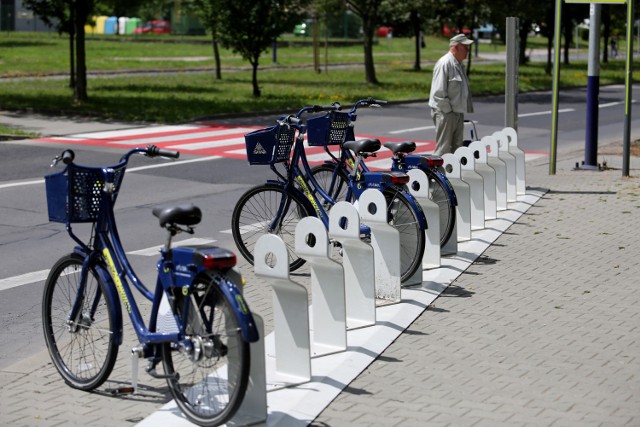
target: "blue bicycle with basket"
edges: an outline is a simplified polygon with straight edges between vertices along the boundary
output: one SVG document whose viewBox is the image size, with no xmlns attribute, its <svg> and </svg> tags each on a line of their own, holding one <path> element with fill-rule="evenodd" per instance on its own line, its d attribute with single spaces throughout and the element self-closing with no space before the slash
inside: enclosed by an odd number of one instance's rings
<svg viewBox="0 0 640 427">
<path fill-rule="evenodd" d="M 253 250 L 258 238 L 267 233 L 276 234 L 282 238 L 289 250 L 289 263 L 291 272 L 303 265 L 304 260 L 295 255 L 295 228 L 300 219 L 306 216 L 317 216 L 328 227 L 328 208 L 336 202 L 313 177 L 304 149 L 304 137 L 307 128 L 301 121 L 301 114 L 334 111 L 336 106 L 317 106 L 303 107 L 297 114 L 285 117 L 274 126 L 245 134 L 248 161 L 252 165 L 269 165 L 278 178 L 250 189 L 238 199 L 232 217 L 232 234 L 240 252 L 249 262 L 253 264 Z M 373 188 L 382 191 L 387 202 L 387 217 L 390 225 L 397 229 L 401 236 L 401 280 L 411 277 L 421 266 L 425 247 L 425 232 L 427 221 L 419 204 L 403 187 L 410 179 L 404 172 L 368 172 L 351 177 L 348 183 L 354 202 L 366 189 Z M 374 151 L 380 148 L 380 141 L 373 139 L 353 141 L 353 149 L 361 153 Z M 360 231 L 364 238 L 368 237 L 369 229 L 364 225 Z"/>
<path fill-rule="evenodd" d="M 129 150 L 115 166 L 89 167 L 75 164 L 73 151 L 67 150 L 54 159 L 53 167 L 60 160 L 67 166 L 63 171 L 45 177 L 49 220 L 65 224 L 69 235 L 78 244 L 73 251 L 59 259 L 51 269 L 45 284 L 42 306 L 42 317 L 45 341 L 54 365 L 67 384 L 81 390 L 93 390 L 104 383 L 112 371 L 123 336 L 122 306 L 127 311 L 140 343 L 132 349 L 132 386 L 115 389 L 113 393 L 134 393 L 137 387 L 137 359 L 148 359 L 147 373 L 156 378 L 165 378 L 178 407 L 189 420 L 201 426 L 215 426 L 226 422 L 234 415 L 241 403 L 247 387 L 250 361 L 250 344 L 259 338 L 251 313 L 241 293 L 243 278 L 235 269 L 236 257 L 232 252 L 215 246 L 198 246 L 172 247 L 172 238 L 180 232 L 193 233 L 193 227 L 200 222 L 202 214 L 199 208 L 191 204 L 153 208 L 153 214 L 168 234 L 157 265 L 158 277 L 153 291 L 146 288 L 133 270 L 123 249 L 116 225 L 114 207 L 130 156 L 138 154 L 154 157 L 177 158 L 180 153 L 150 146 Z M 149 320 L 145 323 L 132 291 L 131 285 L 151 304 Z M 88 223 L 89 237 L 85 242 L 72 229 L 72 224 Z M 163 373 L 158 373 L 156 368 L 162 362 Z"/>
<path fill-rule="evenodd" d="M 354 158 L 352 151 L 344 143 L 355 139 L 353 124 L 357 118 L 356 111 L 360 106 L 377 107 L 387 102 L 367 97 L 356 102 L 348 112 L 342 112 L 339 104 L 334 104 L 336 108 L 322 116 L 307 120 L 308 146 L 323 146 L 331 160 L 313 168 L 312 173 L 315 179 L 334 200 L 351 200 L 349 176 L 355 173 L 365 174 L 371 172 L 365 162 Z M 457 200 L 453 187 L 442 171 L 443 159 L 439 156 L 425 154 L 417 155 L 409 154 L 417 149 L 415 142 L 409 141 L 383 143 L 384 147 L 393 152 L 391 171 L 404 172 L 413 169 L 420 169 L 426 174 L 429 181 L 429 198 L 439 206 L 440 242 L 443 247 L 451 236 L 455 225 Z M 331 147 L 339 147 L 339 153 L 332 152 Z M 362 157 L 375 156 L 375 153 L 369 153 Z"/>
</svg>

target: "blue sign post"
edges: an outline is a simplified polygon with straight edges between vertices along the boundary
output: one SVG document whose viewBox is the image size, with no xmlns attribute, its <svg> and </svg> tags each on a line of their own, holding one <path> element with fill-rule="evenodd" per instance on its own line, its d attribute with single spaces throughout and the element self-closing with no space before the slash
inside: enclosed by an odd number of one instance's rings
<svg viewBox="0 0 640 427">
<path fill-rule="evenodd" d="M 629 176 L 631 117 L 632 76 L 633 60 L 633 0 L 563 0 L 567 3 L 591 3 L 593 8 L 597 4 L 627 4 L 626 62 L 625 75 L 625 115 L 623 145 L 623 159 L 622 176 Z M 592 165 L 597 167 L 597 139 L 599 76 L 599 62 L 597 68 L 597 72 L 591 67 L 591 63 L 599 60 L 599 55 L 592 61 L 592 45 L 599 45 L 599 36 L 594 42 L 590 34 L 590 57 L 588 77 L 587 124 L 585 143 L 585 165 Z M 549 174 L 554 175 L 556 171 L 558 112 L 558 94 L 559 88 L 561 37 L 560 38 L 561 24 L 562 0 L 556 0 L 554 35 L 554 59 L 552 109 L 552 132 L 551 136 Z M 594 27 L 590 25 L 590 31 Z"/>
<path fill-rule="evenodd" d="M 600 165 L 597 162 L 598 140 L 599 107 L 600 61 L 600 26 L 601 4 L 590 4 L 589 40 L 588 68 L 587 81 L 587 107 L 584 163 L 577 168 L 592 170 L 600 169 Z"/>
</svg>

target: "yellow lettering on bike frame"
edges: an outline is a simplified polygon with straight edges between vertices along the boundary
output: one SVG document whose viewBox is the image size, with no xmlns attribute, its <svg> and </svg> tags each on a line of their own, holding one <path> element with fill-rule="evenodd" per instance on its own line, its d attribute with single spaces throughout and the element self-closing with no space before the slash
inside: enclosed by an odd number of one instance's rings
<svg viewBox="0 0 640 427">
<path fill-rule="evenodd" d="M 128 313 L 131 313 L 131 307 L 122 283 L 119 276 L 111 255 L 108 249 L 104 247 L 103 251 L 103 255 L 115 284 L 123 304 Z"/>
<path fill-rule="evenodd" d="M 322 215 L 318 205 L 317 204 L 315 199 L 311 193 L 303 178 L 301 176 L 297 176 L 297 178 L 298 182 L 303 190 L 303 192 L 312 205 L 318 217 L 322 217 Z"/>
</svg>

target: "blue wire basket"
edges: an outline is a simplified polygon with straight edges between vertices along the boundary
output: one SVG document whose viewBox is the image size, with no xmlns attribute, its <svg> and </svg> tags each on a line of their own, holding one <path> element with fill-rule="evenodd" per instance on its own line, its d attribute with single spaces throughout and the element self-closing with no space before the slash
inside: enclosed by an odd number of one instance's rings
<svg viewBox="0 0 640 427">
<path fill-rule="evenodd" d="M 45 176 L 45 181 L 49 221 L 65 223 L 80 223 L 95 222 L 98 216 L 105 178 L 105 171 L 101 168 L 94 168 L 71 165 L 61 172 Z M 114 178 L 115 190 L 110 194 L 115 201 L 124 173 L 124 167 L 112 169 L 115 174 Z"/>
<path fill-rule="evenodd" d="M 293 145 L 295 136 L 295 128 L 277 125 L 272 127 L 254 131 L 245 135 L 245 140 L 248 160 L 250 165 L 265 165 L 272 164 L 289 160 L 291 149 Z"/>
<path fill-rule="evenodd" d="M 324 115 L 311 118 L 307 120 L 307 126 L 308 146 L 340 145 L 344 142 L 353 139 L 353 129 L 351 125 L 348 113 L 332 111 Z"/>
</svg>

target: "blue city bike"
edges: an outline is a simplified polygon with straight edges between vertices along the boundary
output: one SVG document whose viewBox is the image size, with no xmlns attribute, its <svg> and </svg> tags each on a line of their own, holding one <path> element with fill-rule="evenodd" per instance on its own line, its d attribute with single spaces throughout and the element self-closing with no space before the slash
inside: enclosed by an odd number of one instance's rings
<svg viewBox="0 0 640 427">
<path fill-rule="evenodd" d="M 253 263 L 253 250 L 259 237 L 269 233 L 280 236 L 289 249 L 289 265 L 292 272 L 306 262 L 295 254 L 295 227 L 302 217 L 315 216 L 321 219 L 328 229 L 328 208 L 336 202 L 314 179 L 305 153 L 304 140 L 306 129 L 300 118 L 303 114 L 333 111 L 335 106 L 317 106 L 303 107 L 297 114 L 284 117 L 274 126 L 249 133 L 245 137 L 248 161 L 252 165 L 269 165 L 278 178 L 250 189 L 239 198 L 232 216 L 232 234 L 240 252 L 249 262 Z M 367 189 L 373 188 L 383 192 L 387 205 L 387 221 L 400 232 L 401 281 L 408 279 L 421 267 L 425 246 L 425 232 L 427 221 L 420 205 L 403 187 L 410 179 L 404 172 L 367 172 L 353 177 L 348 181 L 355 200 Z M 362 152 L 380 149 L 379 140 L 366 139 L 353 142 L 353 149 Z M 370 236 L 370 228 L 363 224 L 360 231 L 364 239 Z M 277 165 L 283 165 L 284 170 L 279 170 Z"/>
<path fill-rule="evenodd" d="M 124 393 L 135 392 L 137 385 L 137 359 L 144 357 L 149 361 L 145 372 L 156 378 L 165 379 L 177 405 L 189 420 L 201 426 L 215 426 L 226 422 L 234 415 L 241 403 L 247 387 L 250 363 L 250 343 L 259 339 L 252 315 L 241 293 L 243 278 L 235 269 L 236 257 L 232 252 L 215 246 L 199 246 L 171 247 L 172 238 L 180 232 L 192 233 L 202 216 L 200 209 L 191 204 L 153 208 L 153 214 L 168 234 L 157 265 L 158 276 L 154 292 L 147 289 L 136 275 L 127 258 L 116 227 L 114 207 L 130 156 L 137 153 L 152 157 L 177 158 L 180 153 L 149 146 L 128 151 L 115 166 L 103 167 L 88 167 L 75 164 L 73 151 L 67 150 L 54 159 L 52 166 L 61 161 L 67 166 L 63 171 L 45 177 L 49 220 L 64 223 L 69 235 L 78 244 L 72 252 L 59 259 L 50 271 L 45 284 L 42 306 L 42 317 L 45 341 L 54 365 L 68 386 L 87 391 L 97 388 L 107 380 L 116 361 L 118 348 L 123 342 L 122 305 L 129 315 L 139 341 L 132 351 L 132 386 L 115 390 Z M 129 284 L 151 303 L 149 321 L 145 324 Z M 90 237 L 87 243 L 72 231 L 74 223 L 89 223 Z M 161 361 L 164 371 L 158 374 L 156 367 Z"/>
<path fill-rule="evenodd" d="M 352 151 L 345 143 L 355 139 L 353 122 L 357 119 L 356 111 L 360 106 L 377 107 L 387 102 L 367 97 L 356 102 L 348 112 L 342 112 L 340 104 L 335 103 L 335 110 L 308 121 L 308 145 L 313 146 L 322 146 L 332 159 L 312 169 L 312 174 L 326 192 L 335 200 L 351 200 L 349 176 L 355 173 L 365 174 L 371 172 L 365 162 L 354 158 Z M 417 149 L 415 142 L 409 141 L 383 143 L 384 147 L 393 152 L 390 171 L 403 172 L 413 169 L 420 169 L 426 174 L 429 181 L 429 198 L 439 206 L 440 243 L 443 247 L 450 238 L 455 225 L 457 200 L 453 187 L 442 171 L 443 159 L 439 156 L 424 154 L 419 155 L 409 154 Z M 331 147 L 339 146 L 339 153 L 332 152 Z M 374 153 L 364 154 L 363 159 L 376 154 Z"/>
</svg>

